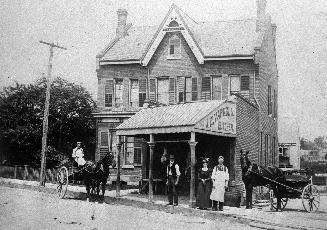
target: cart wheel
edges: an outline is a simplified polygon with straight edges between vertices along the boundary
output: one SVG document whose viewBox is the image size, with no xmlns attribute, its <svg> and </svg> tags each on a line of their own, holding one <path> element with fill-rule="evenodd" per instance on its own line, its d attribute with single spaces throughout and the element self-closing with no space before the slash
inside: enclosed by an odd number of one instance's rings
<svg viewBox="0 0 327 230">
<path fill-rule="evenodd" d="M 273 191 L 274 190 L 270 190 L 270 196 L 271 210 L 274 210 L 278 211 L 277 208 L 277 199 Z M 287 204 L 288 200 L 288 198 L 281 198 L 281 211 L 284 210 Z"/>
<path fill-rule="evenodd" d="M 64 166 L 60 168 L 57 175 L 57 194 L 59 198 L 64 198 L 64 197 L 66 193 L 69 181 L 68 178 L 68 169 Z"/>
<path fill-rule="evenodd" d="M 315 185 L 309 184 L 308 185 L 304 187 L 302 194 L 302 202 L 304 209 L 308 212 L 314 212 L 318 210 L 320 203 L 320 195 L 318 189 Z"/>
</svg>

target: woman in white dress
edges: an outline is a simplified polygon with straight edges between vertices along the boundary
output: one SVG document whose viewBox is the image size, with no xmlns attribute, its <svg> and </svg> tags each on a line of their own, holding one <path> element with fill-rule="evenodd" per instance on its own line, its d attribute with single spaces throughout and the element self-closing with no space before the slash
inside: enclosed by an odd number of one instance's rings
<svg viewBox="0 0 327 230">
<path fill-rule="evenodd" d="M 224 156 L 219 156 L 218 161 L 218 165 L 213 168 L 212 174 L 211 178 L 213 182 L 213 186 L 210 198 L 213 202 L 212 211 L 217 211 L 218 209 L 217 206 L 219 202 L 219 211 L 223 211 L 224 202 L 224 198 L 225 190 L 226 190 L 228 186 L 229 176 L 228 169 L 227 167 L 223 165 L 224 160 Z"/>
</svg>

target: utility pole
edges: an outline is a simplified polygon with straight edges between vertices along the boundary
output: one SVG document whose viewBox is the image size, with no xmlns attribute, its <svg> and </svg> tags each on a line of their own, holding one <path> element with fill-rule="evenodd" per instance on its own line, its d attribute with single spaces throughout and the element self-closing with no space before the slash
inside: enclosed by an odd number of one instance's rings
<svg viewBox="0 0 327 230">
<path fill-rule="evenodd" d="M 41 158 L 41 163 L 40 182 L 40 186 L 45 186 L 46 160 L 47 140 L 48 126 L 49 106 L 50 98 L 51 78 L 52 66 L 53 54 L 53 50 L 54 48 L 58 48 L 66 50 L 66 48 L 60 46 L 53 43 L 51 43 L 45 42 L 41 40 L 40 43 L 50 46 L 50 54 L 48 66 L 47 84 L 46 89 L 46 94 L 45 105 L 43 123 L 42 147 Z"/>
</svg>

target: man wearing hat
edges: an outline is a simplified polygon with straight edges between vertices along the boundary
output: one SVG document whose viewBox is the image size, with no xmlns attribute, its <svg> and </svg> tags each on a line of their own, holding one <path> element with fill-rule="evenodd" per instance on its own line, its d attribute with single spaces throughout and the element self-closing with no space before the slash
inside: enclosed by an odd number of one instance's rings
<svg viewBox="0 0 327 230">
<path fill-rule="evenodd" d="M 178 201 L 177 186 L 179 182 L 180 172 L 178 164 L 175 162 L 174 155 L 170 155 L 169 159 L 169 163 L 167 167 L 167 182 L 166 182 L 168 189 L 168 195 L 169 205 L 173 205 L 176 206 L 178 205 Z"/>
<path fill-rule="evenodd" d="M 211 178 L 212 178 L 213 184 L 212 192 L 211 193 L 210 198 L 213 202 L 212 210 L 217 211 L 217 206 L 219 202 L 219 211 L 223 211 L 224 199 L 224 193 L 228 186 L 229 176 L 228 169 L 227 167 L 223 165 L 224 160 L 224 156 L 219 156 L 218 159 L 218 165 L 214 167 Z"/>
<path fill-rule="evenodd" d="M 84 158 L 84 152 L 82 147 L 81 146 L 82 142 L 77 142 L 77 147 L 73 149 L 73 151 L 72 156 L 76 162 L 77 162 L 78 166 L 83 166 L 86 162 Z"/>
</svg>

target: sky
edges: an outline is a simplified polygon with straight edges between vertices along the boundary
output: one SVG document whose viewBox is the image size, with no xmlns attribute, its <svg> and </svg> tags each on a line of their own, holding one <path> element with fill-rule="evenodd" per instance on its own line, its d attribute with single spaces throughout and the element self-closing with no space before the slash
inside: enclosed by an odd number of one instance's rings
<svg viewBox="0 0 327 230">
<path fill-rule="evenodd" d="M 40 40 L 57 43 L 68 50 L 56 49 L 54 53 L 53 70 L 53 76 L 59 76 L 82 85 L 96 98 L 97 90 L 97 81 L 95 68 L 96 61 L 95 56 L 112 40 L 117 24 L 117 9 L 124 8 L 128 11 L 127 22 L 136 25 L 159 25 L 173 2 L 196 21 L 210 21 L 252 18 L 256 17 L 256 0 L 165 0 L 58 0 L 54 1 L 46 0 L 0 0 L 0 89 L 16 82 L 23 83 L 32 83 L 47 72 L 47 67 L 49 56 L 49 47 L 40 43 Z M 327 136 L 327 0 L 268 0 L 267 11 L 272 17 L 272 21 L 277 24 L 277 61 L 279 77 L 279 119 L 286 117 L 295 117 L 298 121 L 301 136 L 310 139 L 319 136 Z M 284 127 L 278 127 L 282 131 Z"/>
</svg>

